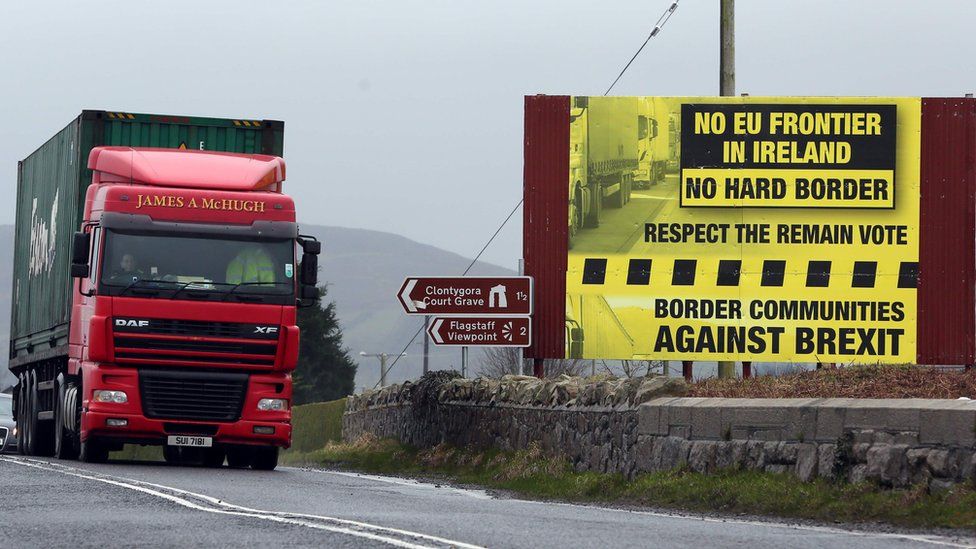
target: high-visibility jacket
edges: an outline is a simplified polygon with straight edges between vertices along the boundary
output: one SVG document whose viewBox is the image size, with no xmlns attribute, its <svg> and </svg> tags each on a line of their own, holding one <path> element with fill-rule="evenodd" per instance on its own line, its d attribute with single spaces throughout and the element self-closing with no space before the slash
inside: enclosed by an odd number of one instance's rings
<svg viewBox="0 0 976 549">
<path fill-rule="evenodd" d="M 228 265 L 226 272 L 226 282 L 232 284 L 265 282 L 270 283 L 275 282 L 274 263 L 270 256 L 261 248 L 249 248 L 240 252 Z"/>
</svg>

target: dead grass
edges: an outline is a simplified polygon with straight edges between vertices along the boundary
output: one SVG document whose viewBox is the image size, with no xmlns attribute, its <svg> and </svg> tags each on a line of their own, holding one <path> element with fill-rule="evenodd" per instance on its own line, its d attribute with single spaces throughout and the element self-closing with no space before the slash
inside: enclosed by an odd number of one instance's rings
<svg viewBox="0 0 976 549">
<path fill-rule="evenodd" d="M 775 377 L 771 376 L 761 376 L 748 379 L 705 379 L 690 385 L 687 397 L 755 398 L 917 398 L 952 399 L 963 397 L 976 399 L 976 371 L 950 371 L 914 366 L 851 366 L 842 368 L 830 368 Z"/>
</svg>

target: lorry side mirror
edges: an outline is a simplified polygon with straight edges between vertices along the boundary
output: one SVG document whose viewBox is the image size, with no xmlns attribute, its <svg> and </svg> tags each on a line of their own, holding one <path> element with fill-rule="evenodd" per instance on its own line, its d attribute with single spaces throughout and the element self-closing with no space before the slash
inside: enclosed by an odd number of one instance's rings
<svg viewBox="0 0 976 549">
<path fill-rule="evenodd" d="M 301 246 L 305 254 L 318 255 L 321 253 L 321 242 L 317 240 L 310 240 L 303 239 L 301 242 Z"/>
<path fill-rule="evenodd" d="M 316 255 L 307 252 L 302 255 L 302 261 L 300 273 L 301 277 L 300 282 L 304 285 L 313 286 L 313 287 L 317 285 L 317 278 L 318 268 L 317 255 Z"/>
<path fill-rule="evenodd" d="M 87 278 L 90 274 L 90 266 L 87 264 L 81 264 L 73 263 L 71 266 L 71 276 L 74 278 Z"/>
<path fill-rule="evenodd" d="M 301 287 L 301 299 L 306 300 L 317 300 L 319 296 L 317 287 L 312 285 L 304 285 L 304 283 Z"/>
<path fill-rule="evenodd" d="M 79 231 L 74 233 L 72 251 L 72 264 L 88 264 L 90 253 L 90 237 L 88 233 Z"/>
<path fill-rule="evenodd" d="M 89 258 L 90 256 L 90 235 L 85 232 L 75 232 L 73 236 L 71 274 L 72 278 L 87 278 L 90 274 Z"/>
</svg>

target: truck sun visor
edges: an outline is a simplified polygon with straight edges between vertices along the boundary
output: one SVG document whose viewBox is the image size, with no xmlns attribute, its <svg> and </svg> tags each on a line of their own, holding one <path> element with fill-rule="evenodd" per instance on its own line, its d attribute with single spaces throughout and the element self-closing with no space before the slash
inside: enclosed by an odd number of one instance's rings
<svg viewBox="0 0 976 549">
<path fill-rule="evenodd" d="M 103 212 L 100 222 L 102 227 L 121 231 L 177 233 L 189 236 L 198 235 L 220 235 L 226 237 L 251 237 L 280 239 L 285 238 L 289 239 L 298 237 L 298 228 L 295 222 L 258 220 L 249 225 L 208 224 L 165 221 L 157 221 L 146 215 L 115 212 Z"/>
</svg>

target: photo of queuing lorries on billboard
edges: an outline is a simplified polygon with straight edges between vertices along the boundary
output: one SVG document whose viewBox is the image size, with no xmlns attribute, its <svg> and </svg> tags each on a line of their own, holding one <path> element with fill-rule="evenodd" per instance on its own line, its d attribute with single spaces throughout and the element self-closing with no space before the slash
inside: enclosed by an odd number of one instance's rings
<svg viewBox="0 0 976 549">
<path fill-rule="evenodd" d="M 672 112 L 660 97 L 615 97 L 605 98 L 573 97 L 570 114 L 569 239 L 570 249 L 587 249 L 589 245 L 601 245 L 616 225 L 627 231 L 632 231 L 633 223 L 643 221 L 641 211 L 621 212 L 635 197 L 635 191 L 643 199 L 658 185 L 677 185 L 679 153 L 678 112 Z M 599 236 L 585 231 L 601 226 Z"/>
</svg>

